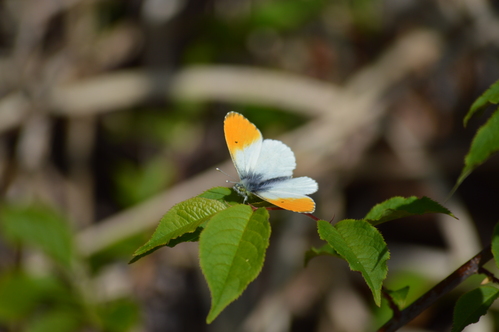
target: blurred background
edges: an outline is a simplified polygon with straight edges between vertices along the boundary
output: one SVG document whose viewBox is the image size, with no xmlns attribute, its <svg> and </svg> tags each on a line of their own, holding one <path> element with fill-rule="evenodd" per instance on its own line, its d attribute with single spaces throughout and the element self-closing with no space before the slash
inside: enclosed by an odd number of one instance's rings
<svg viewBox="0 0 499 332">
<path fill-rule="evenodd" d="M 282 140 L 295 151 L 298 165 L 295 176 L 313 176 L 319 183 L 316 216 L 325 219 L 362 218 L 373 205 L 393 196 L 427 196 L 446 205 L 459 219 L 435 215 L 393 221 L 379 226 L 391 251 L 386 288 L 395 289 L 410 286 L 407 302 L 411 302 L 487 245 L 498 216 L 499 158 L 493 158 L 468 177 L 451 200 L 444 202 L 460 172 L 473 135 L 486 117 L 476 118 L 464 129 L 461 121 L 474 100 L 499 78 L 499 3 L 482 0 L 382 0 L 2 0 L 0 10 L 0 331 L 100 331 L 121 332 L 242 331 L 246 332 L 373 331 L 391 317 L 386 304 L 377 309 L 362 278 L 337 257 L 317 257 L 304 268 L 304 253 L 312 246 L 321 246 L 313 221 L 302 215 L 284 211 L 271 212 L 272 236 L 263 271 L 238 300 L 229 306 L 211 326 L 204 323 L 210 304 L 208 288 L 199 269 L 196 243 L 185 243 L 173 248 L 163 248 L 131 265 L 127 264 L 134 250 L 147 241 L 162 215 L 175 204 L 214 186 L 225 186 L 226 176 L 215 171 L 216 166 L 235 176 L 223 135 L 223 118 L 228 111 L 239 111 L 257 125 L 265 137 Z M 460 286 L 406 327 L 406 331 L 450 331 L 452 305 L 459 295 L 482 281 L 478 276 Z M 495 308 L 468 331 L 498 331 L 499 316 Z"/>
</svg>

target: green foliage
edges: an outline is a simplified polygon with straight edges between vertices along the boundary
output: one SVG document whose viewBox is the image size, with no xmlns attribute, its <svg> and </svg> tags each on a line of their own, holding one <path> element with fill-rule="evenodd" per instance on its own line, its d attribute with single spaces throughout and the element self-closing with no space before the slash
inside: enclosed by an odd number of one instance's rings
<svg viewBox="0 0 499 332">
<path fill-rule="evenodd" d="M 492 237 L 491 246 L 491 250 L 496 264 L 499 268 L 499 223 L 497 223 L 494 228 Z"/>
<path fill-rule="evenodd" d="M 30 323 L 26 330 L 28 332 L 51 332 L 55 331 L 60 332 L 72 332 L 78 329 L 80 322 L 81 318 L 79 314 L 73 310 L 61 308 L 57 308 L 57 309 L 49 311 L 37 317 Z"/>
<path fill-rule="evenodd" d="M 326 240 L 349 264 L 350 268 L 354 271 L 360 271 L 372 292 L 375 302 L 379 306 L 381 303 L 381 294 L 382 282 L 386 277 L 388 269 L 386 263 L 389 258 L 389 252 L 382 236 L 377 229 L 367 222 L 363 220 L 346 219 L 339 222 L 334 226 L 323 220 L 318 220 L 318 231 L 321 239 Z"/>
<path fill-rule="evenodd" d="M 478 322 L 481 316 L 485 315 L 488 309 L 491 305 L 499 296 L 499 290 L 495 287 L 485 285 L 464 294 L 458 299 L 454 309 L 452 332 L 458 332 L 463 330 L 468 325 Z"/>
<path fill-rule="evenodd" d="M 162 218 L 158 227 L 149 241 L 135 252 L 131 263 L 165 245 L 172 247 L 179 243 L 189 241 L 199 241 L 200 264 L 211 293 L 212 303 L 206 322 L 211 323 L 225 307 L 240 296 L 250 282 L 254 280 L 262 268 L 270 235 L 267 210 L 262 208 L 253 211 L 250 206 L 239 204 L 242 198 L 231 189 L 223 187 L 215 187 L 195 197 L 176 205 Z M 365 220 L 342 220 L 334 226 L 323 220 L 318 221 L 318 229 L 320 237 L 327 242 L 323 247 L 310 249 L 305 256 L 305 265 L 312 258 L 319 255 L 326 255 L 344 258 L 349 264 L 351 269 L 361 273 L 372 292 L 376 304 L 380 306 L 382 284 L 387 275 L 387 261 L 389 257 L 388 249 L 381 234 L 371 223 L 377 224 L 398 218 L 413 215 L 421 215 L 427 213 L 443 213 L 453 215 L 439 204 L 426 197 L 420 199 L 415 197 L 394 197 L 374 207 L 368 214 Z M 408 288 L 404 288 L 393 293 L 394 300 L 401 305 L 407 296 Z"/>
<path fill-rule="evenodd" d="M 200 237 L 200 264 L 210 289 L 212 301 L 210 310 L 206 322 L 211 323 L 225 307 L 241 295 L 249 283 L 255 279 L 262 268 L 266 250 L 269 244 L 270 232 L 269 216 L 267 211 L 263 208 L 253 211 L 251 207 L 244 205 L 235 205 L 219 213 L 210 220 Z"/>
<path fill-rule="evenodd" d="M 406 302 L 410 287 L 409 286 L 405 286 L 405 287 L 396 290 L 392 290 L 386 289 L 385 292 L 389 295 L 391 296 L 392 300 L 396 303 L 399 308 L 400 309 L 404 307 Z"/>
<path fill-rule="evenodd" d="M 130 330 L 135 325 L 138 320 L 139 316 L 139 308 L 136 303 L 125 299 L 121 299 L 113 302 L 102 305 L 98 313 L 101 323 L 105 331 L 114 332 L 122 332 Z"/>
<path fill-rule="evenodd" d="M 305 255 L 305 267 L 311 259 L 318 256 L 322 256 L 324 255 L 336 257 L 341 257 L 336 251 L 333 247 L 328 244 L 326 244 L 319 248 L 315 248 L 313 247 L 306 252 Z"/>
<path fill-rule="evenodd" d="M 272 28 L 280 30 L 287 30 L 295 28 L 303 24 L 308 20 L 315 15 L 324 7 L 325 1 L 319 0 L 306 1 L 302 0 L 288 0 L 284 1 L 267 1 L 259 3 L 254 9 L 251 14 L 251 21 L 253 26 L 260 27 Z"/>
<path fill-rule="evenodd" d="M 496 110 L 486 123 L 478 130 L 472 142 L 470 149 L 465 157 L 465 165 L 457 181 L 457 186 L 477 167 L 483 163 L 493 154 L 499 151 L 499 111 Z"/>
<path fill-rule="evenodd" d="M 18 206 L 3 206 L 0 212 L 0 225 L 2 229 L 2 235 L 7 239 L 13 243 L 34 247 L 41 250 L 46 254 L 58 262 L 66 267 L 70 267 L 74 252 L 71 232 L 65 219 L 53 210 L 42 206 L 32 206 L 28 207 Z"/>
<path fill-rule="evenodd" d="M 403 197 L 393 197 L 383 202 L 378 204 L 371 209 L 364 219 L 368 221 L 373 225 L 377 225 L 392 220 L 415 215 L 421 215 L 431 213 L 441 213 L 446 214 L 455 218 L 451 212 L 436 202 L 427 197 L 418 198 L 414 196 L 405 198 Z"/>
<path fill-rule="evenodd" d="M 136 250 L 130 263 L 131 263 L 152 252 L 163 246 L 169 245 L 170 241 L 186 234 L 195 232 L 199 227 L 203 228 L 205 222 L 209 220 L 212 216 L 226 208 L 226 204 L 216 200 L 199 197 L 195 197 L 180 203 L 172 207 L 161 220 L 150 240 L 140 248 Z M 183 239 L 189 241 L 197 239 L 188 235 Z"/>
<path fill-rule="evenodd" d="M 172 164 L 163 159 L 154 159 L 147 162 L 142 165 L 138 166 L 131 162 L 122 161 L 114 174 L 117 189 L 118 201 L 124 206 L 130 206 L 138 203 L 146 199 L 159 192 L 166 187 L 173 177 L 173 168 Z"/>
<path fill-rule="evenodd" d="M 200 197 L 215 200 L 225 203 L 229 205 L 237 204 L 242 202 L 242 197 L 233 190 L 229 188 L 225 187 L 214 187 L 197 196 Z"/>
<path fill-rule="evenodd" d="M 25 247 L 45 253 L 47 257 L 52 259 L 52 264 L 47 265 L 46 269 L 54 269 L 59 272 L 44 276 L 33 275 L 19 267 L 13 271 L 3 271 L 0 275 L 0 325 L 14 326 L 21 331 L 36 332 L 54 331 L 69 332 L 85 329 L 115 332 L 125 332 L 135 325 L 139 317 L 137 306 L 130 300 L 123 300 L 110 303 L 104 302 L 97 304 L 87 302 L 87 298 L 80 292 L 81 287 L 80 282 L 87 277 L 81 276 L 81 269 L 75 269 L 82 264 L 81 258 L 77 257 L 73 246 L 74 237 L 65 218 L 48 207 L 40 205 L 24 206 L 4 205 L 0 211 L 1 234 L 21 252 Z M 75 272 L 80 275 L 75 278 Z"/>
<path fill-rule="evenodd" d="M 471 118 L 479 111 L 483 109 L 490 104 L 499 104 L 499 81 L 497 81 L 473 103 L 470 109 L 465 117 L 463 121 L 464 126 L 466 126 Z"/>
<path fill-rule="evenodd" d="M 53 302 L 59 296 L 67 297 L 69 295 L 57 279 L 45 277 L 44 278 L 36 277 L 20 272 L 4 272 L 0 277 L 0 322 L 14 322 L 22 320 L 29 314 L 35 310 L 41 303 Z"/>
</svg>

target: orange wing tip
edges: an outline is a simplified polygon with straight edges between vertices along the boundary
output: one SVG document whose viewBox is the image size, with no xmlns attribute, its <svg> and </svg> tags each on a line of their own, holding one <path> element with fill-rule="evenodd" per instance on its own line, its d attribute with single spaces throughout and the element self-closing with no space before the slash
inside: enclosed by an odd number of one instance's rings
<svg viewBox="0 0 499 332">
<path fill-rule="evenodd" d="M 289 198 L 267 199 L 268 202 L 284 209 L 289 210 L 294 212 L 305 213 L 311 213 L 315 211 L 315 203 L 312 198 L 307 197 L 302 198 Z"/>
<path fill-rule="evenodd" d="M 224 122 L 224 131 L 227 144 L 230 151 L 232 152 L 243 149 L 263 137 L 257 127 L 242 115 L 236 112 L 229 112 L 226 116 Z"/>
</svg>

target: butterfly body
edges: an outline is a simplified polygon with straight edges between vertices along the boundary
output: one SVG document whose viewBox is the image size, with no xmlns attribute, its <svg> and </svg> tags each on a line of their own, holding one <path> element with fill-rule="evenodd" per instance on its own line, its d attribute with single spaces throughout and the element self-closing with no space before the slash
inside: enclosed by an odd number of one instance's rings
<svg viewBox="0 0 499 332">
<path fill-rule="evenodd" d="M 235 184 L 234 189 L 247 201 L 252 194 L 268 202 L 285 209 L 297 212 L 309 213 L 315 210 L 315 202 L 308 195 L 317 191 L 318 187 L 317 183 L 309 177 L 292 178 L 293 171 L 296 167 L 296 162 L 294 154 L 289 147 L 280 141 L 269 139 L 264 140 L 257 127 L 239 113 L 229 111 L 224 122 L 224 132 L 230 154 L 240 178 L 240 182 Z"/>
</svg>

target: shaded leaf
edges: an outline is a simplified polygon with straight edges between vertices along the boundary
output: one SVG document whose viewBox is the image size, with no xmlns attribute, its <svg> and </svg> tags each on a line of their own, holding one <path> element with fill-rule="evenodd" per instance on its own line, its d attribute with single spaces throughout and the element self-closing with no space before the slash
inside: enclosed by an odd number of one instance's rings
<svg viewBox="0 0 499 332">
<path fill-rule="evenodd" d="M 134 303 L 129 300 L 119 300 L 104 304 L 98 312 L 99 316 L 106 331 L 113 332 L 122 332 L 129 331 L 138 322 L 140 315 L 140 311 L 138 306 Z"/>
<path fill-rule="evenodd" d="M 429 213 L 441 213 L 446 214 L 455 218 L 453 214 L 447 209 L 438 203 L 427 197 L 418 198 L 414 196 L 405 198 L 403 197 L 394 197 L 376 205 L 371 209 L 364 219 L 373 225 L 377 225 L 395 219 L 416 215 L 421 215 Z"/>
<path fill-rule="evenodd" d="M 214 215 L 222 210 L 226 209 L 226 205 L 216 200 L 198 197 L 195 197 L 178 204 L 172 207 L 161 220 L 157 228 L 148 242 L 136 250 L 130 263 L 132 263 L 143 257 L 164 246 L 169 245 L 171 240 L 179 238 L 186 234 L 193 233 Z M 198 236 L 194 234 L 191 236 L 187 235 L 182 240 L 191 241 Z M 173 245 L 180 243 L 178 240 L 171 244 Z"/>
<path fill-rule="evenodd" d="M 499 150 L 499 112 L 497 109 L 489 119 L 477 132 L 471 144 L 470 150 L 465 157 L 465 165 L 457 181 L 455 188 L 462 183 L 467 176 L 477 167 L 483 163 L 493 154 Z"/>
<path fill-rule="evenodd" d="M 22 320 L 31 312 L 35 310 L 41 304 L 47 301 L 71 301 L 71 295 L 56 279 L 49 277 L 33 277 L 20 272 L 4 272 L 0 279 L 0 322 L 14 322 Z"/>
<path fill-rule="evenodd" d="M 335 249 L 328 244 L 326 244 L 319 248 L 317 248 L 313 247 L 306 252 L 305 255 L 305 262 L 304 260 L 305 267 L 311 259 L 318 256 L 329 255 L 327 256 L 341 257 L 336 251 Z"/>
<path fill-rule="evenodd" d="M 130 206 L 139 203 L 163 190 L 172 180 L 174 176 L 174 167 L 173 162 L 162 158 L 156 158 L 147 161 L 139 165 L 129 161 L 121 161 L 113 174 L 117 188 L 116 193 L 118 201 L 124 206 Z"/>
<path fill-rule="evenodd" d="M 3 230 L 2 234 L 10 241 L 37 248 L 41 250 L 46 254 L 65 266 L 69 267 L 73 258 L 74 250 L 73 251 L 72 235 L 67 221 L 60 215 L 51 209 L 39 205 L 27 206 L 29 207 L 13 206 L 2 206 L 0 213 L 0 223 Z"/>
<path fill-rule="evenodd" d="M 381 293 L 382 283 L 387 274 L 387 261 L 389 258 L 389 252 L 382 236 L 377 229 L 367 222 L 363 220 L 357 220 L 347 219 L 339 222 L 334 226 L 323 220 L 318 220 L 318 229 L 321 239 L 325 240 L 346 260 L 353 271 L 360 271 L 372 292 L 375 302 L 379 306 L 381 303 Z"/>
<path fill-rule="evenodd" d="M 458 332 L 463 330 L 468 325 L 478 322 L 481 316 L 485 315 L 488 309 L 491 305 L 499 296 L 499 290 L 495 287 L 485 285 L 464 294 L 459 298 L 454 308 L 452 332 Z"/>
<path fill-rule="evenodd" d="M 327 2 L 320 0 L 311 1 L 296 0 L 292 1 L 271 1 L 263 2 L 255 6 L 251 13 L 251 20 L 253 24 L 260 28 L 265 27 L 283 30 L 295 28 L 303 24 L 321 10 Z"/>
<path fill-rule="evenodd" d="M 77 331 L 79 326 L 81 323 L 81 318 L 74 310 L 62 309 L 50 310 L 52 311 L 45 312 L 38 317 L 32 322 L 31 322 L 25 332 L 70 332 Z"/>
<path fill-rule="evenodd" d="M 392 299 L 397 305 L 400 309 L 404 307 L 406 302 L 407 297 L 410 287 L 406 286 L 402 288 L 397 290 L 392 290 L 386 289 L 385 292 L 390 295 Z"/>
<path fill-rule="evenodd" d="M 463 121 L 464 126 L 466 126 L 471 117 L 476 113 L 490 104 L 499 104 L 499 81 L 497 81 L 478 98 L 475 101 L 468 112 Z"/>
<path fill-rule="evenodd" d="M 225 187 L 214 187 L 197 196 L 199 197 L 216 200 L 225 203 L 234 204 L 242 202 L 242 197 L 238 194 L 233 189 Z"/>
<path fill-rule="evenodd" d="M 225 307 L 241 295 L 251 281 L 255 279 L 261 270 L 269 242 L 270 233 L 269 214 L 264 208 L 254 211 L 248 205 L 235 205 L 215 215 L 206 226 L 200 237 L 199 249 L 200 253 L 200 264 L 211 293 L 211 308 L 206 321 L 210 324 Z"/>
<path fill-rule="evenodd" d="M 499 223 L 497 223 L 494 228 L 492 237 L 491 250 L 496 264 L 499 268 Z"/>
</svg>

